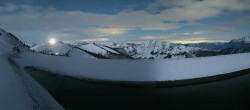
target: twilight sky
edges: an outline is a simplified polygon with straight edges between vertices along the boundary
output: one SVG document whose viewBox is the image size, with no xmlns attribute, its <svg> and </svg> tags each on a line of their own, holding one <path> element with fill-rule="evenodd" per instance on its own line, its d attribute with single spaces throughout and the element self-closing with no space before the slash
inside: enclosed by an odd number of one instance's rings
<svg viewBox="0 0 250 110">
<path fill-rule="evenodd" d="M 85 41 L 89 42 L 98 41 L 116 41 L 137 42 L 152 39 L 167 40 L 172 42 L 181 43 L 210 42 L 226 41 L 235 38 L 250 36 L 250 0 L 0 0 L 0 28 L 12 33 L 19 37 L 22 41 L 39 43 L 46 41 L 50 38 L 56 38 L 57 40 L 69 42 L 78 41 Z"/>
</svg>

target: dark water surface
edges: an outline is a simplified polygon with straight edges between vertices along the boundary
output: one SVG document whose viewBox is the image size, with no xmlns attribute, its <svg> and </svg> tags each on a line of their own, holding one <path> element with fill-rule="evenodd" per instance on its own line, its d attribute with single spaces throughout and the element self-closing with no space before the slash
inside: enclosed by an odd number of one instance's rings
<svg viewBox="0 0 250 110">
<path fill-rule="evenodd" d="M 94 109 L 95 108 L 104 109 L 108 108 L 117 109 L 124 109 L 137 107 L 144 108 L 151 108 L 178 109 L 195 109 L 199 110 L 210 109 L 235 109 L 239 110 L 243 109 L 250 110 L 250 74 L 247 74 L 232 78 L 213 82 L 193 85 L 167 88 L 140 88 L 119 86 L 115 86 L 92 83 L 77 79 L 63 76 L 54 75 L 49 72 L 42 71 L 30 69 L 26 69 L 32 77 L 36 80 L 48 90 L 51 94 L 66 110 L 70 110 L 74 109 L 79 110 L 90 108 Z"/>
</svg>

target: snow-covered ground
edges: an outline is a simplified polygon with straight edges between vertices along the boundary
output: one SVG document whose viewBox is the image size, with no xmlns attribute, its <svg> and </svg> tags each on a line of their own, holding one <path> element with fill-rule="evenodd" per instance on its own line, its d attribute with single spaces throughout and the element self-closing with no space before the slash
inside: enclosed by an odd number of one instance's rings
<svg viewBox="0 0 250 110">
<path fill-rule="evenodd" d="M 37 54 L 31 53 L 33 54 L 28 54 L 22 58 L 16 59 L 17 62 L 24 67 L 27 66 L 33 66 L 44 69 L 56 72 L 60 74 L 81 78 L 91 78 L 99 80 L 124 81 L 167 81 L 197 78 L 205 77 L 223 74 L 237 71 L 250 68 L 250 53 L 240 54 L 228 55 L 209 57 L 197 58 L 181 59 L 159 60 L 120 60 L 108 59 L 110 60 L 101 59 L 71 58 L 55 56 Z"/>
<path fill-rule="evenodd" d="M 19 52 L 22 52 L 26 53 L 27 49 L 25 45 L 20 42 L 16 37 L 0 29 L 0 110 L 62 110 L 63 108 L 60 104 L 59 105 L 46 90 L 36 82 L 23 70 L 22 66 L 16 64 L 12 58 L 17 57 Z M 16 50 L 12 49 L 16 48 Z"/>
<path fill-rule="evenodd" d="M 24 84 L 22 82 L 20 77 L 18 77 L 18 72 L 17 74 L 9 64 L 8 66 L 8 62 L 7 57 L 1 54 L 0 59 L 0 98 L 0 109 L 3 110 L 10 110 L 19 109 L 28 110 L 32 110 L 33 106 L 32 108 L 31 99 L 27 91 L 25 88 Z"/>
<path fill-rule="evenodd" d="M 0 54 L 0 106 L 0 110 L 61 110 L 63 109 L 61 105 L 59 105 L 45 89 L 35 82 L 32 78 L 27 75 L 23 69 L 19 68 L 19 66 L 14 63 L 9 61 L 10 55 L 8 54 Z"/>
</svg>

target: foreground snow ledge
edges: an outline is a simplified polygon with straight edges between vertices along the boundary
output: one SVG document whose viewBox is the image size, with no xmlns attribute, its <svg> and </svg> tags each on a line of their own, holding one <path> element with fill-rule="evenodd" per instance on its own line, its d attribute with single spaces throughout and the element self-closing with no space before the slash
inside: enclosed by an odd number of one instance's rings
<svg viewBox="0 0 250 110">
<path fill-rule="evenodd" d="M 32 79 L 24 70 L 20 69 L 18 65 L 12 60 L 12 55 L 8 54 L 0 54 L 0 110 L 63 110 L 64 108 L 58 103 L 56 101 L 46 90 Z"/>
<path fill-rule="evenodd" d="M 52 56 L 35 53 L 30 53 L 32 54 L 27 54 L 21 58 L 16 59 L 17 62 L 24 67 L 31 66 L 40 68 L 55 72 L 61 74 L 74 77 L 81 78 L 90 78 L 100 80 L 123 81 L 168 81 L 188 79 L 207 77 L 217 75 L 233 72 L 250 68 L 250 53 L 217 56 L 211 57 L 195 58 L 181 59 L 159 60 L 121 60 L 99 59 L 73 58 L 56 56 Z"/>
</svg>

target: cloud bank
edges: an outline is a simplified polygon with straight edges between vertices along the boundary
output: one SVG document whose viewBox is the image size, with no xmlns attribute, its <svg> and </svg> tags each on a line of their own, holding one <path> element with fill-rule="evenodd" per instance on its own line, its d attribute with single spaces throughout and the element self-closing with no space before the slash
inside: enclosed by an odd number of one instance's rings
<svg viewBox="0 0 250 110">
<path fill-rule="evenodd" d="M 61 35 L 68 36 L 72 36 L 72 32 L 67 34 L 67 31 L 62 31 L 68 29 L 73 30 L 79 36 L 85 37 L 86 36 L 95 36 L 100 37 L 109 36 L 107 37 L 123 36 L 127 34 L 131 31 L 139 30 L 146 31 L 166 31 L 171 30 L 180 29 L 184 27 L 183 21 L 188 22 L 210 18 L 216 17 L 226 12 L 233 12 L 246 11 L 250 10 L 250 0 L 156 0 L 148 5 L 147 9 L 135 10 L 125 10 L 112 15 L 113 14 L 100 14 L 88 12 L 78 11 L 62 11 L 50 6 L 46 7 L 28 5 L 26 4 L 22 4 L 8 3 L 0 5 L 0 23 L 2 27 L 14 32 L 19 33 L 23 36 L 35 36 L 34 32 L 41 34 L 41 36 L 48 36 L 52 33 L 56 33 L 59 37 Z M 196 32 L 192 33 L 188 32 L 184 35 L 200 35 L 205 33 L 200 32 Z M 152 36 L 148 36 L 143 39 L 147 39 L 154 38 Z M 162 39 L 163 37 L 154 37 L 155 39 Z"/>
</svg>

